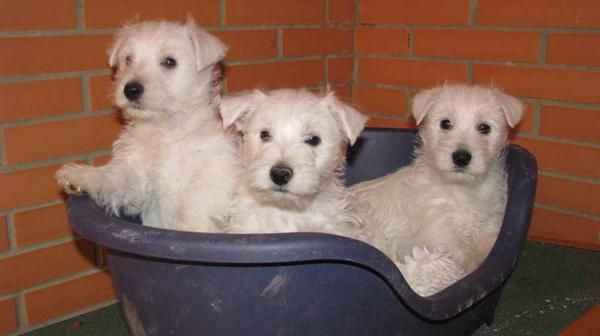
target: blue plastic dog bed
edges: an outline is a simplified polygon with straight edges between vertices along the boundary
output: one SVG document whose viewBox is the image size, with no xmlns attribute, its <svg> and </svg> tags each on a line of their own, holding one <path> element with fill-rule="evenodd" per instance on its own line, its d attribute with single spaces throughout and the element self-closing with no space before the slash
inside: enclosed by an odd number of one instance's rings
<svg viewBox="0 0 600 336">
<path fill-rule="evenodd" d="M 392 261 L 374 247 L 361 242 L 333 235 L 309 233 L 250 235 L 235 235 L 180 232 L 142 226 L 133 221 L 108 216 L 87 195 L 70 197 L 68 201 L 69 223 L 79 235 L 107 248 L 108 262 L 121 305 L 132 335 L 184 335 L 239 336 L 296 335 L 306 336 L 361 335 L 468 335 L 485 323 L 491 324 L 503 284 L 510 275 L 525 241 L 533 205 L 537 176 L 536 161 L 530 153 L 517 145 L 509 145 L 506 155 L 509 187 L 508 202 L 500 235 L 490 255 L 476 271 L 436 295 L 422 298 L 412 291 Z M 365 131 L 356 145 L 350 149 L 346 177 L 349 184 L 384 175 L 410 162 L 415 140 L 415 131 L 392 129 L 374 129 Z"/>
</svg>

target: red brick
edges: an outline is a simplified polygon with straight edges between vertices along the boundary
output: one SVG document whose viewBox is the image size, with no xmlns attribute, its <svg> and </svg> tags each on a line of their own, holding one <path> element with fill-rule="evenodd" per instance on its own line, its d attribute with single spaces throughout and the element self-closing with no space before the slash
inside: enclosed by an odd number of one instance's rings
<svg viewBox="0 0 600 336">
<path fill-rule="evenodd" d="M 108 272 L 100 272 L 53 286 L 25 294 L 25 299 L 27 310 L 28 319 L 31 324 L 36 324 L 63 315 L 75 312 L 81 309 L 108 301 L 115 298 L 115 293 L 110 276 Z"/>
<path fill-rule="evenodd" d="M 108 164 L 112 158 L 112 156 L 110 155 L 102 155 L 104 156 L 100 156 L 93 159 L 93 165 L 99 167 L 97 166 L 102 166 Z"/>
<path fill-rule="evenodd" d="M 0 301 L 0 334 L 4 335 L 10 333 L 8 332 L 15 331 L 18 327 L 17 321 L 16 306 L 16 299 L 13 298 Z"/>
<path fill-rule="evenodd" d="M 351 103 L 352 97 L 352 89 L 350 85 L 342 85 L 340 86 L 336 86 L 332 87 L 332 89 L 335 93 L 338 98 L 347 103 Z"/>
<path fill-rule="evenodd" d="M 534 116 L 533 109 L 532 105 L 528 103 L 524 103 L 524 107 L 525 106 L 522 118 L 518 125 L 516 126 L 515 130 L 518 131 L 532 132 L 533 130 L 534 120 Z"/>
<path fill-rule="evenodd" d="M 414 33 L 414 45 L 413 54 L 419 55 L 474 59 L 493 60 L 506 60 L 513 61 L 534 62 L 537 60 L 540 40 L 540 33 L 534 32 L 483 31 L 481 30 L 444 30 L 437 29 L 433 30 L 416 30 Z"/>
<path fill-rule="evenodd" d="M 596 88 L 600 86 L 600 72 L 591 72 L 515 66 L 476 64 L 474 66 L 474 80 L 478 83 L 486 83 L 494 82 L 512 94 L 523 96 L 552 99 L 570 101 L 575 101 L 593 103 L 600 103 L 600 96 Z"/>
<path fill-rule="evenodd" d="M 376 54 L 386 54 L 403 55 L 407 54 L 409 45 L 409 37 L 408 32 L 402 29 L 365 28 L 359 28 L 355 30 L 355 49 L 357 53 Z"/>
<path fill-rule="evenodd" d="M 560 333 L 560 336 L 585 336 L 596 335 L 600 334 L 600 304 L 596 304 L 593 308 L 588 311 L 582 316 Z"/>
<path fill-rule="evenodd" d="M 0 122 L 5 121 L 11 121 L 36 118 L 61 114 L 68 113 L 78 112 L 82 110 L 81 99 L 81 86 L 79 78 L 67 78 L 69 79 L 48 80 L 28 82 L 6 83 L 0 84 Z"/>
<path fill-rule="evenodd" d="M 146 20 L 158 20 L 185 21 L 188 15 L 191 15 L 198 24 L 205 25 L 215 25 L 219 23 L 219 4 L 218 0 L 173 0 L 169 1 L 155 0 L 130 0 L 126 1 L 114 0 L 85 0 L 85 18 L 86 28 L 114 28 L 122 26 L 125 23 Z"/>
<path fill-rule="evenodd" d="M 600 110 L 588 110 L 555 106 L 542 106 L 540 133 L 544 135 L 564 137 L 576 140 L 595 142 L 600 142 Z"/>
<path fill-rule="evenodd" d="M 578 243 L 576 242 L 557 239 L 544 238 L 540 237 L 531 236 L 527 238 L 530 240 L 535 241 L 552 244 L 581 249 L 591 250 L 596 251 L 600 251 L 600 246 L 596 245 Z"/>
<path fill-rule="evenodd" d="M 300 56 L 324 54 L 331 54 L 348 53 L 352 52 L 353 40 L 352 29 L 292 29 L 283 31 L 283 52 L 284 56 Z"/>
<path fill-rule="evenodd" d="M 416 128 L 416 126 L 412 120 L 398 119 L 390 119 L 378 117 L 373 117 L 368 120 L 366 127 L 375 128 Z"/>
<path fill-rule="evenodd" d="M 8 0 L 0 0 L 0 8 L 3 8 L 0 12 L 0 31 L 17 31 L 36 30 L 59 29 L 65 29 L 76 28 L 76 3 L 72 0 L 55 0 L 51 1 L 43 0 L 22 0 L 18 1 Z"/>
<path fill-rule="evenodd" d="M 344 24 L 350 24 L 355 22 L 355 0 L 329 0 L 328 2 L 329 6 L 328 11 L 329 23 Z"/>
<path fill-rule="evenodd" d="M 421 24 L 444 25 L 454 25 L 467 24 L 469 16 L 469 0 L 421 0 L 417 1 L 411 0 L 372 0 L 366 1 L 362 0 L 360 6 L 360 22 L 364 24 Z"/>
<path fill-rule="evenodd" d="M 32 125 L 5 129 L 4 138 L 6 161 L 10 164 L 58 157 L 67 155 L 78 154 L 110 147 L 121 131 L 120 119 L 113 114 L 100 116 Z"/>
<path fill-rule="evenodd" d="M 112 82 L 111 75 L 103 75 L 99 76 L 91 77 L 89 81 L 90 89 L 90 101 L 92 110 L 103 110 L 112 108 L 114 106 L 114 102 L 112 97 L 113 93 L 113 87 Z"/>
<path fill-rule="evenodd" d="M 570 64 L 581 65 L 600 66 L 600 34 L 578 33 L 557 33 L 548 35 L 547 58 L 547 62 L 555 64 Z"/>
<path fill-rule="evenodd" d="M 600 2 L 593 0 L 529 0 L 525 1 L 519 0 L 487 0 L 478 2 L 477 22 L 480 24 L 489 25 L 537 26 L 556 27 L 596 27 L 600 26 Z"/>
<path fill-rule="evenodd" d="M 328 83 L 343 83 L 352 81 L 353 75 L 353 58 L 346 57 L 344 58 L 332 58 L 328 59 Z"/>
<path fill-rule="evenodd" d="M 529 240 L 536 241 L 537 241 L 545 243 L 559 245 L 569 247 L 594 251 L 599 251 L 600 253 L 600 246 L 598 245 L 583 244 L 569 241 L 562 241 L 558 240 L 546 239 L 533 237 Z M 585 334 L 583 335 L 587 336 L 590 334 Z"/>
<path fill-rule="evenodd" d="M 445 81 L 456 81 L 463 82 L 467 80 L 466 64 L 454 63 L 447 63 L 437 62 L 388 59 L 362 58 L 359 64 L 359 80 L 363 82 L 407 86 L 411 86 L 423 88 L 432 86 L 443 83 Z"/>
<path fill-rule="evenodd" d="M 329 92 L 326 85 L 319 85 L 319 86 L 307 88 L 307 90 L 318 96 L 323 96 L 327 94 Z"/>
<path fill-rule="evenodd" d="M 227 25 L 236 24 L 314 24 L 323 23 L 325 10 L 325 1 L 321 0 L 254 0 L 250 1 L 242 0 L 227 0 L 225 9 L 226 17 L 226 21 Z"/>
<path fill-rule="evenodd" d="M 4 210 L 17 207 L 60 199 L 60 189 L 54 178 L 55 171 L 60 167 L 57 165 L 44 167 L 7 173 L 0 173 L 0 184 L 3 190 L 10 190 L 10 193 L 5 192 L 0 194 L 0 210 Z"/>
<path fill-rule="evenodd" d="M 2 62 L 0 62 L 0 75 L 11 75 L 63 72 L 90 70 L 108 68 L 108 59 L 106 55 L 106 51 L 110 45 L 112 37 L 103 35 L 88 35 L 86 36 L 54 36 L 7 38 L 0 38 L 0 50 L 2 50 Z"/>
<path fill-rule="evenodd" d="M 5 294 L 20 289 L 27 288 L 40 283 L 92 268 L 95 265 L 93 245 L 89 242 L 83 240 L 79 240 L 47 248 L 2 259 L 0 259 L 0 294 Z"/>
<path fill-rule="evenodd" d="M 224 31 L 214 32 L 214 35 L 221 39 L 229 48 L 226 59 L 227 60 L 255 59 L 260 58 L 272 58 L 277 56 L 277 33 L 273 30 L 252 30 L 248 31 Z"/>
<path fill-rule="evenodd" d="M 545 169 L 551 171 L 596 178 L 600 178 L 600 149 L 592 147 L 561 143 L 520 137 L 517 137 L 512 141 L 526 148 L 535 155 L 540 169 Z"/>
<path fill-rule="evenodd" d="M 72 232 L 68 224 L 67 213 L 64 203 L 52 206 L 23 212 L 14 213 L 14 223 L 17 246 L 21 247 L 72 235 Z"/>
<path fill-rule="evenodd" d="M 380 88 L 361 86 L 355 86 L 353 100 L 356 105 L 360 107 L 363 111 L 371 113 L 379 113 L 398 116 L 404 116 L 408 113 L 406 107 L 407 101 L 407 96 L 405 90 Z"/>
<path fill-rule="evenodd" d="M 323 60 L 308 60 L 306 61 L 293 61 L 272 63 L 250 64 L 231 66 L 227 69 L 227 82 L 228 92 L 233 92 L 242 90 L 255 88 L 272 89 L 290 87 L 315 86 L 323 83 L 324 75 Z"/>
<path fill-rule="evenodd" d="M 541 175 L 539 176 L 537 193 L 536 198 L 537 203 L 554 206 L 595 215 L 600 214 L 600 204 L 598 201 L 600 198 L 600 185 L 575 181 L 566 179 Z"/>
<path fill-rule="evenodd" d="M 351 87 L 348 83 L 348 85 L 340 85 L 332 86 L 334 85 L 326 86 L 319 86 L 311 88 L 308 88 L 308 90 L 318 96 L 323 97 L 331 92 L 333 92 L 338 99 L 342 102 L 351 106 L 352 106 L 352 96 Z"/>
<path fill-rule="evenodd" d="M 108 266 L 107 259 L 107 248 L 99 245 L 97 245 L 97 263 L 98 267 L 106 268 L 107 264 Z"/>
<path fill-rule="evenodd" d="M 564 242 L 575 243 L 579 245 L 597 245 L 598 222 L 583 217 L 575 216 L 541 208 L 534 208 L 529 233 L 529 238 L 547 240 L 557 242 Z"/>
<path fill-rule="evenodd" d="M 6 217 L 0 217 L 0 253 L 7 251 L 9 247 L 8 235 Z"/>
</svg>

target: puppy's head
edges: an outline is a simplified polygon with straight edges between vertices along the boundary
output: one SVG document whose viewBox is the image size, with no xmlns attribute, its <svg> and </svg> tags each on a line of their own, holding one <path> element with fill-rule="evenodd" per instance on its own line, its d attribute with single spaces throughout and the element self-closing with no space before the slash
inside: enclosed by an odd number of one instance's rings
<svg viewBox="0 0 600 336">
<path fill-rule="evenodd" d="M 523 110 L 523 104 L 517 99 L 507 95 L 495 88 L 480 86 L 471 86 L 459 84 L 447 84 L 420 92 L 414 97 L 412 112 L 417 124 L 424 124 L 420 131 L 422 143 L 422 154 L 425 160 L 447 177 L 458 180 L 469 179 L 486 174 L 493 162 L 499 158 L 507 142 L 508 127 L 513 127 L 520 121 Z"/>
<path fill-rule="evenodd" d="M 315 95 L 306 90 L 291 90 L 287 89 L 268 92 L 255 91 L 221 99 L 220 109 L 225 127 L 233 126 L 243 133 L 243 160 L 245 167 L 242 181 L 260 201 L 280 207 L 302 209 L 335 178 L 343 166 L 345 143 L 353 144 L 364 126 L 367 118 L 351 107 L 341 102 L 331 93 L 323 97 Z"/>
<path fill-rule="evenodd" d="M 116 105 L 122 109 L 126 117 L 133 119 L 163 118 L 184 111 L 191 111 L 200 104 L 208 104 L 213 83 L 214 74 L 213 69 L 215 64 L 224 58 L 226 48 L 223 43 L 213 36 L 202 30 L 191 21 L 184 25 L 176 23 L 160 21 L 149 21 L 127 26 L 120 30 L 110 51 L 109 65 L 116 70 L 114 94 Z"/>
</svg>

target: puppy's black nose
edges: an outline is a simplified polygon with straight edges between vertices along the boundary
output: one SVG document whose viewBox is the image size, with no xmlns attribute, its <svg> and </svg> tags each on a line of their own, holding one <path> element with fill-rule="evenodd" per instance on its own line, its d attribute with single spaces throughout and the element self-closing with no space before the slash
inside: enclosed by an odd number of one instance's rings
<svg viewBox="0 0 600 336">
<path fill-rule="evenodd" d="M 291 168 L 284 166 L 275 166 L 271 168 L 270 173 L 270 177 L 272 181 L 276 184 L 280 186 L 282 186 L 286 184 L 290 181 L 293 176 L 293 171 Z"/>
<path fill-rule="evenodd" d="M 133 101 L 137 100 L 140 98 L 144 91 L 144 87 L 139 83 L 134 81 L 127 83 L 124 88 L 124 94 L 128 100 Z"/>
<path fill-rule="evenodd" d="M 452 157 L 454 164 L 459 167 L 463 168 L 467 166 L 470 162 L 472 158 L 471 154 L 468 151 L 464 150 L 458 150 L 454 152 L 453 151 Z"/>
</svg>

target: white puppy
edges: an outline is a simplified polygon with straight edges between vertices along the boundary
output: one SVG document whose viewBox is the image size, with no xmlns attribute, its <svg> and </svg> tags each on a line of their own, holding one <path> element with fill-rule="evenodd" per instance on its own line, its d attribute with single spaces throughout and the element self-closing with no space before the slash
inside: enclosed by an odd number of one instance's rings
<svg viewBox="0 0 600 336">
<path fill-rule="evenodd" d="M 266 93 L 259 90 L 235 96 L 222 98 L 221 112 L 225 126 L 234 125 L 243 133 L 243 170 L 237 190 L 228 231 L 242 233 L 272 233 L 305 231 L 334 233 L 359 238 L 357 218 L 351 210 L 347 190 L 339 178 L 344 168 L 346 144 L 355 142 L 367 119 L 356 110 L 341 102 L 332 94 L 320 97 L 303 89 L 298 90 L 284 89 Z"/>
<path fill-rule="evenodd" d="M 520 101 L 493 88 L 455 84 L 437 87 L 423 91 L 414 97 L 412 113 L 418 125 L 424 123 L 419 132 L 421 144 L 411 165 L 387 176 L 353 186 L 357 207 L 364 222 L 380 235 L 385 242 L 383 248 L 395 261 L 401 261 L 409 255 L 408 263 L 432 261 L 439 264 L 435 259 L 444 258 L 457 264 L 446 266 L 454 275 L 430 273 L 430 277 L 424 277 L 421 270 L 405 277 L 414 285 L 429 288 L 427 284 L 438 281 L 446 284 L 428 292 L 430 294 L 445 287 L 464 274 L 473 271 L 489 253 L 498 235 L 506 202 L 507 187 L 504 166 L 503 150 L 507 144 L 508 126 L 513 127 L 520 121 L 523 107 Z M 437 276 L 451 280 L 432 279 Z M 407 270 L 406 265 L 400 265 L 401 269 Z"/>
<path fill-rule="evenodd" d="M 143 22 L 123 28 L 118 34 L 110 54 L 109 64 L 116 69 L 114 97 L 127 122 L 125 129 L 113 146 L 113 158 L 107 165 L 98 168 L 68 163 L 57 172 L 56 178 L 67 192 L 86 191 L 96 202 L 116 214 L 140 215 L 144 225 L 190 231 L 218 231 L 214 221 L 225 217 L 231 199 L 238 167 L 236 136 L 225 132 L 215 105 L 215 66 L 225 55 L 226 47 L 217 39 L 191 23 L 184 25 L 167 22 Z"/>
</svg>

